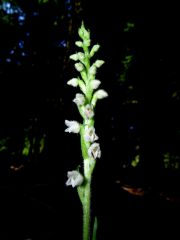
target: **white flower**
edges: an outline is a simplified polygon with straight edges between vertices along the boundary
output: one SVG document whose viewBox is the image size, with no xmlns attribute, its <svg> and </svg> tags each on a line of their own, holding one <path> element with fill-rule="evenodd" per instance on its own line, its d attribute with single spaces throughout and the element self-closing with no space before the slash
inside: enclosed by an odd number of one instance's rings
<svg viewBox="0 0 180 240">
<path fill-rule="evenodd" d="M 88 152 L 89 157 L 95 158 L 93 159 L 100 158 L 101 157 L 101 153 L 100 146 L 98 143 L 94 143 L 89 147 Z"/>
<path fill-rule="evenodd" d="M 104 61 L 102 60 L 96 60 L 96 62 L 94 63 L 97 68 L 101 67 L 104 63 Z"/>
<path fill-rule="evenodd" d="M 68 171 L 67 175 L 68 179 L 66 182 L 66 186 L 72 186 L 73 188 L 82 184 L 84 179 L 83 177 L 78 171 L 74 170 L 72 171 Z"/>
<path fill-rule="evenodd" d="M 97 44 L 93 46 L 90 52 L 90 57 L 93 57 L 96 51 L 97 53 L 98 49 L 99 51 L 100 45 Z"/>
<path fill-rule="evenodd" d="M 67 84 L 73 86 L 73 87 L 77 87 L 78 85 L 78 79 L 77 78 L 73 78 L 67 82 Z"/>
<path fill-rule="evenodd" d="M 96 95 L 97 100 L 98 99 L 102 99 L 109 96 L 108 95 L 108 94 L 105 90 L 101 89 L 97 91 L 93 94 Z"/>
<path fill-rule="evenodd" d="M 77 61 L 78 59 L 78 54 L 72 54 L 72 56 L 71 54 L 69 58 L 72 60 Z"/>
<path fill-rule="evenodd" d="M 95 133 L 95 128 L 93 127 L 88 127 L 86 124 L 85 129 L 85 136 L 84 134 L 85 141 L 89 142 L 93 142 L 99 139 L 98 138 L 98 137 Z"/>
<path fill-rule="evenodd" d="M 77 121 L 73 121 L 65 120 L 65 125 L 69 128 L 65 129 L 65 133 L 66 132 L 72 133 L 70 132 L 75 133 L 79 133 L 80 129 L 80 125 Z"/>
<path fill-rule="evenodd" d="M 83 94 L 77 93 L 74 100 L 72 101 L 75 103 L 79 106 L 84 105 L 85 101 L 85 98 Z"/>
<path fill-rule="evenodd" d="M 75 42 L 76 46 L 81 47 L 83 47 L 83 45 L 82 41 L 77 41 Z"/>
<path fill-rule="evenodd" d="M 102 99 L 108 96 L 108 94 L 105 90 L 101 89 L 97 91 L 96 91 L 93 96 L 91 103 L 94 107 L 95 106 L 98 99 Z"/>
<path fill-rule="evenodd" d="M 75 66 L 76 70 L 80 72 L 83 71 L 84 67 L 82 63 L 76 63 Z"/>
<path fill-rule="evenodd" d="M 92 118 L 94 116 L 94 112 L 92 106 L 89 104 L 87 104 L 84 109 L 84 112 L 87 119 Z"/>
<path fill-rule="evenodd" d="M 99 80 L 94 79 L 94 81 L 93 79 L 90 83 L 91 88 L 93 89 L 97 89 L 101 83 Z"/>
</svg>

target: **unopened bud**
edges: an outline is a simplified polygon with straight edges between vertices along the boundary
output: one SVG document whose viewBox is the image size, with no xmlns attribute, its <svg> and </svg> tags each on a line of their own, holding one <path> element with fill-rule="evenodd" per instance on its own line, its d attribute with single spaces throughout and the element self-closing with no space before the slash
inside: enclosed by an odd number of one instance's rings
<svg viewBox="0 0 180 240">
<path fill-rule="evenodd" d="M 69 58 L 72 60 L 77 61 L 78 59 L 78 54 L 72 54 L 72 56 L 71 54 Z"/>
<path fill-rule="evenodd" d="M 94 63 L 97 68 L 101 67 L 105 62 L 102 60 L 96 60 L 96 62 Z"/>
<path fill-rule="evenodd" d="M 81 41 L 77 41 L 76 40 L 75 45 L 79 47 L 83 47 L 83 42 Z"/>
<path fill-rule="evenodd" d="M 90 52 L 90 57 L 93 57 L 95 53 L 99 50 L 100 46 L 100 45 L 97 44 L 93 46 Z"/>
<path fill-rule="evenodd" d="M 76 70 L 80 72 L 83 71 L 84 67 L 82 63 L 76 63 L 75 66 Z"/>
</svg>

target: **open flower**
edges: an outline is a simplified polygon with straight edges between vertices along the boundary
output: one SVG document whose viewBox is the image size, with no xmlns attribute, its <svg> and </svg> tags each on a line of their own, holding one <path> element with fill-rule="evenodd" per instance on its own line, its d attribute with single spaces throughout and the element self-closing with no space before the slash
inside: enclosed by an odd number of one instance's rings
<svg viewBox="0 0 180 240">
<path fill-rule="evenodd" d="M 70 132 L 75 133 L 79 133 L 80 129 L 80 125 L 77 121 L 73 121 L 65 120 L 65 125 L 69 128 L 65 129 L 65 133 L 66 132 L 72 133 Z"/>
<path fill-rule="evenodd" d="M 83 94 L 77 93 L 74 99 L 73 98 L 73 102 L 77 104 L 77 106 L 81 106 L 84 105 L 85 101 L 85 98 Z"/>
<path fill-rule="evenodd" d="M 91 142 L 93 142 L 99 139 L 98 138 L 98 137 L 95 133 L 95 128 L 93 127 L 85 126 L 85 136 L 84 134 L 85 141 L 93 143 Z"/>
<path fill-rule="evenodd" d="M 93 159 L 100 158 L 101 157 L 101 153 L 100 146 L 98 143 L 94 143 L 89 147 L 88 152 L 89 157 L 95 158 Z"/>
<path fill-rule="evenodd" d="M 82 184 L 84 179 L 83 177 L 78 171 L 74 170 L 72 171 L 68 171 L 67 175 L 68 179 L 66 182 L 66 186 L 72 186 L 73 188 Z"/>
<path fill-rule="evenodd" d="M 89 104 L 87 104 L 84 109 L 84 113 L 87 119 L 92 118 L 94 116 L 94 112 L 92 106 Z"/>
</svg>

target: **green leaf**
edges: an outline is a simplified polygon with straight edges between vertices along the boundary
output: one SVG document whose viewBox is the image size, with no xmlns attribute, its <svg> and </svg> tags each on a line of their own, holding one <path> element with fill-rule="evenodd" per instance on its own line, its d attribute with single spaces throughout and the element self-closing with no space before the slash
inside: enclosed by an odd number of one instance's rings
<svg viewBox="0 0 180 240">
<path fill-rule="evenodd" d="M 97 230 L 98 226 L 97 217 L 95 216 L 93 229 L 93 233 L 92 240 L 96 240 L 97 236 Z"/>
</svg>

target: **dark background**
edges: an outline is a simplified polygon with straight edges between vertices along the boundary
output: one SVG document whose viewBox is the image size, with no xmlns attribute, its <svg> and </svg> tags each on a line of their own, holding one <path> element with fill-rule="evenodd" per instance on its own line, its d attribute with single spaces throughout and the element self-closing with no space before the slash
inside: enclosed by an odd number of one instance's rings
<svg viewBox="0 0 180 240">
<path fill-rule="evenodd" d="M 98 160 L 94 174 L 93 190 L 93 210 L 99 218 L 98 240 L 113 239 L 126 239 L 131 236 L 144 238 L 152 234 L 153 239 L 158 233 L 163 237 L 170 233 L 172 240 L 178 233 L 179 200 L 180 138 L 179 109 L 180 86 L 179 81 L 179 18 L 178 7 L 173 4 L 140 4 L 122 1 L 115 1 L 51 0 L 36 0 L 26 1 L 0 1 L 0 164 L 0 239 L 81 239 L 81 206 L 75 190 L 65 186 L 67 171 L 74 169 L 82 163 L 78 136 L 64 133 L 64 119 L 82 121 L 72 101 L 76 92 L 65 83 L 77 74 L 68 56 L 78 50 L 73 43 L 79 38 L 77 32 L 82 20 L 91 32 L 92 44 L 100 43 L 101 47 L 96 57 L 105 60 L 105 65 L 98 71 L 97 78 L 102 81 L 102 87 L 109 93 L 109 97 L 97 103 L 95 122 L 97 133 L 100 139 L 102 158 Z M 27 155 L 23 152 L 27 142 L 29 147 Z"/>
</svg>

